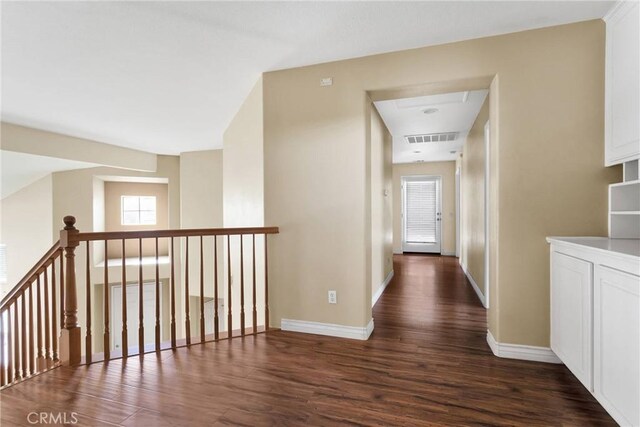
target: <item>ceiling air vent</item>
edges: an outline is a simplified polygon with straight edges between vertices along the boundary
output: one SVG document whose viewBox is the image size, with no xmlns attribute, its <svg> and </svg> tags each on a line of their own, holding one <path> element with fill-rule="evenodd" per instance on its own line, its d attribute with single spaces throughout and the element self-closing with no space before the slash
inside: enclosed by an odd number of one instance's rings
<svg viewBox="0 0 640 427">
<path fill-rule="evenodd" d="M 405 136 L 406 141 L 411 144 L 416 143 L 440 142 L 453 141 L 458 138 L 458 132 L 447 132 L 443 133 L 438 133 L 418 135 L 409 135 Z"/>
</svg>

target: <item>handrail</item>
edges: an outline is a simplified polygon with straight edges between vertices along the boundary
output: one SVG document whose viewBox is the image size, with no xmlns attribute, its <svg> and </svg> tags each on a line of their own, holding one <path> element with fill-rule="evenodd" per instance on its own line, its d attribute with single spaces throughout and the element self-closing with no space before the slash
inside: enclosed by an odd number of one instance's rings
<svg viewBox="0 0 640 427">
<path fill-rule="evenodd" d="M 87 241 L 110 240 L 159 238 L 182 237 L 205 236 L 236 235 L 267 234 L 279 234 L 279 227 L 246 227 L 244 228 L 219 228 L 197 229 L 180 229 L 158 230 L 130 231 L 102 232 L 81 232 L 76 235 L 76 241 Z"/>
<path fill-rule="evenodd" d="M 0 302 L 0 389 L 61 365 L 70 366 L 94 362 L 93 354 L 106 361 L 119 357 L 126 358 L 132 355 L 189 345 L 198 342 L 203 343 L 269 331 L 269 307 L 267 235 L 279 234 L 279 227 L 251 227 L 100 232 L 80 232 L 75 226 L 76 218 L 66 215 L 59 239 Z M 120 241 L 122 264 L 116 268 L 117 278 L 107 262 L 109 242 Z M 137 286 L 138 319 L 128 319 L 127 286 Z M 103 249 L 105 258 L 103 278 L 96 280 L 92 275 L 91 257 Z M 166 269 L 160 267 L 159 239 L 168 239 L 170 262 Z M 154 269 L 143 267 L 143 249 L 145 238 L 156 260 Z M 136 278 L 127 262 L 127 242 L 138 241 L 129 250 L 139 259 Z M 155 285 L 153 304 L 144 305 L 145 284 Z M 111 290 L 120 285 L 121 300 L 112 301 Z M 116 303 L 122 311 L 120 318 L 110 318 Z M 226 263 L 227 278 L 220 274 L 219 263 Z M 96 307 L 96 291 L 101 293 L 102 307 Z M 226 252 L 226 261 L 218 257 L 218 248 Z M 76 250 L 80 255 L 81 264 L 76 272 Z M 166 309 L 160 301 L 166 295 L 169 300 Z M 238 271 L 239 280 L 232 281 L 232 271 Z M 93 315 L 94 310 L 103 313 L 96 319 Z M 196 298 L 197 306 L 190 305 L 191 298 Z M 213 307 L 205 308 L 205 303 L 213 303 Z M 181 298 L 185 306 L 176 305 Z M 83 299 L 79 305 L 79 292 Z M 79 322 L 79 309 L 83 316 Z"/>
<path fill-rule="evenodd" d="M 32 268 L 27 273 L 12 290 L 7 293 L 0 303 L 0 309 L 4 308 L 17 294 L 25 288 L 41 270 L 48 265 L 56 253 L 60 251 L 60 241 L 58 240 Z"/>
</svg>

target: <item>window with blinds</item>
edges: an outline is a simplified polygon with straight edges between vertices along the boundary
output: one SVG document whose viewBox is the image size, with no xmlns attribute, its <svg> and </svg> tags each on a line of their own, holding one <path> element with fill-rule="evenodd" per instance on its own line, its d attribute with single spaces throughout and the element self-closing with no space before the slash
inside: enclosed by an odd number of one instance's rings
<svg viewBox="0 0 640 427">
<path fill-rule="evenodd" d="M 406 200 L 405 221 L 406 233 L 405 238 L 408 243 L 436 243 L 436 228 L 437 224 L 436 215 L 437 185 L 436 181 L 409 181 L 405 183 L 406 187 Z"/>
</svg>

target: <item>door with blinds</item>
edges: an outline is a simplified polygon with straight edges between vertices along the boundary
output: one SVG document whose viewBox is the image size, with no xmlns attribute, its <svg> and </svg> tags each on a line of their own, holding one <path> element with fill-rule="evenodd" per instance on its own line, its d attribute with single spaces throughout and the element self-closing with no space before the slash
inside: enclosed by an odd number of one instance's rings
<svg viewBox="0 0 640 427">
<path fill-rule="evenodd" d="M 417 177 L 403 177 L 402 181 L 403 209 L 402 217 L 403 221 L 403 252 L 441 253 L 441 177 L 425 176 Z"/>
</svg>

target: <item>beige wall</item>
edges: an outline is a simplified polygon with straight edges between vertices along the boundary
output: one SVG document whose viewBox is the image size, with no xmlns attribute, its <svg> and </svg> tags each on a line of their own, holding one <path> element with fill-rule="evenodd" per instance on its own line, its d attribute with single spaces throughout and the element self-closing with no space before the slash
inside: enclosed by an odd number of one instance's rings
<svg viewBox="0 0 640 427">
<path fill-rule="evenodd" d="M 485 101 L 473 125 L 465 142 L 461 159 L 461 194 L 462 200 L 461 225 L 461 263 L 472 277 L 482 293 L 486 295 L 485 288 L 485 219 L 484 209 L 485 205 L 485 152 L 484 129 L 485 124 L 489 119 L 490 94 Z"/>
<path fill-rule="evenodd" d="M 270 291 L 273 296 L 272 315 L 275 326 L 283 318 L 364 327 L 371 318 L 371 222 L 369 142 L 365 139 L 369 129 L 368 99 L 361 85 L 362 75 L 348 63 L 334 63 L 264 74 L 265 223 L 281 226 L 280 235 L 270 240 L 269 252 Z M 336 290 L 338 304 L 327 304 L 327 290 Z M 333 76 L 333 87 L 319 87 L 320 78 Z"/>
<path fill-rule="evenodd" d="M 181 228 L 212 228 L 223 227 L 223 184 L 222 180 L 223 156 L 223 150 L 204 151 L 181 153 L 180 158 L 181 210 Z"/>
<path fill-rule="evenodd" d="M 157 183 L 117 182 L 104 182 L 105 231 L 126 231 L 149 230 L 167 229 L 169 224 L 168 219 L 168 185 Z M 156 225 L 121 225 L 121 196 L 156 196 Z M 143 240 L 142 257 L 155 256 L 155 242 L 151 239 Z M 138 241 L 130 240 L 125 243 L 125 254 L 129 257 L 138 256 L 139 246 Z M 108 248 L 108 259 L 117 259 L 122 257 L 122 246 L 118 244 L 110 244 Z M 165 238 L 160 240 L 158 247 L 160 257 L 168 255 L 168 243 Z"/>
<path fill-rule="evenodd" d="M 620 180 L 620 170 L 603 168 L 604 22 L 597 20 L 268 73 L 263 76 L 264 94 L 265 222 L 282 227 L 282 232 L 270 245 L 270 270 L 277 301 L 274 319 L 291 318 L 364 327 L 371 317 L 370 299 L 370 246 L 369 153 L 367 91 L 454 81 L 449 90 L 468 86 L 471 81 L 491 81 L 492 148 L 491 171 L 492 224 L 491 246 L 492 255 L 490 329 L 497 340 L 508 343 L 549 346 L 549 267 L 546 235 L 607 235 L 607 184 Z M 326 290 L 337 289 L 339 304 L 327 305 Z M 323 77 L 333 77 L 333 86 L 319 87 Z"/>
<path fill-rule="evenodd" d="M 265 225 L 264 210 L 264 161 L 263 138 L 263 81 L 261 77 L 257 82 L 226 130 L 223 137 L 224 154 L 223 171 L 223 222 L 225 227 L 252 227 Z M 235 236 L 231 240 L 232 309 L 234 313 L 234 329 L 240 327 L 240 290 L 241 279 L 240 260 L 240 238 Z M 256 236 L 256 255 L 258 324 L 264 324 L 264 260 L 263 253 L 264 241 L 262 236 Z M 252 307 L 251 294 L 247 287 L 252 276 L 252 236 L 244 236 L 243 249 L 246 307 Z M 252 311 L 245 308 L 247 325 L 253 323 Z M 225 277 L 228 266 L 225 246 L 223 250 L 225 255 Z M 276 298 L 271 298 L 273 304 L 277 304 Z M 223 283 L 222 289 L 229 284 Z"/>
<path fill-rule="evenodd" d="M 393 237 L 392 222 L 392 202 L 393 198 L 392 173 L 392 137 L 376 109 L 371 107 L 370 119 L 371 123 L 371 266 L 372 294 L 375 294 L 393 269 L 392 257 L 393 253 L 392 242 Z"/>
<path fill-rule="evenodd" d="M 0 282 L 0 297 L 13 288 L 54 243 L 53 235 L 52 214 L 52 176 L 48 175 L 1 200 L 0 205 L 1 221 L 0 242 L 6 246 L 7 280 L 4 284 Z"/>
<path fill-rule="evenodd" d="M 77 221 L 76 227 L 82 231 L 104 231 L 104 229 L 94 229 L 94 225 L 100 227 L 100 222 L 94 223 L 94 204 L 98 209 L 103 206 L 94 200 L 93 194 L 96 186 L 94 180 L 103 181 L 112 181 L 129 177 L 133 180 L 148 178 L 152 179 L 159 178 L 168 181 L 169 213 L 168 222 L 169 228 L 180 228 L 180 169 L 179 156 L 158 156 L 158 168 L 156 172 L 140 172 L 121 169 L 102 167 L 59 172 L 53 173 L 53 194 L 54 206 L 53 213 L 54 235 L 57 240 L 59 233 L 59 229 L 63 226 L 62 219 L 65 215 L 74 215 Z"/>
<path fill-rule="evenodd" d="M 223 184 L 222 180 L 223 170 L 223 150 L 209 150 L 205 151 L 181 153 L 180 159 L 181 209 L 181 228 L 185 229 L 194 228 L 219 228 L 223 226 Z M 212 259 L 214 255 L 213 237 L 203 238 L 203 256 L 205 261 L 204 278 L 204 297 L 213 297 L 214 292 Z M 191 255 L 189 266 L 190 277 L 198 279 L 200 272 L 199 258 L 200 244 L 199 239 L 194 238 L 189 241 Z M 223 238 L 217 238 L 218 244 L 218 280 L 222 284 L 224 279 L 223 259 Z M 190 290 L 191 295 L 199 295 L 199 286 L 192 286 Z M 197 334 L 199 321 L 192 321 L 193 334 Z M 219 297 L 225 296 L 223 290 L 219 288 Z"/>
<path fill-rule="evenodd" d="M 157 164 L 157 155 L 145 152 L 70 136 L 2 122 L 0 132 L 2 136 L 2 149 L 7 150 L 51 157 L 98 164 L 112 167 L 151 172 L 156 170 Z"/>
<path fill-rule="evenodd" d="M 401 179 L 405 176 L 425 175 L 440 176 L 441 180 L 442 197 L 441 252 L 445 255 L 455 255 L 456 226 L 455 207 L 455 161 L 448 161 L 446 162 L 436 162 L 393 164 L 393 192 L 399 196 L 393 198 L 393 251 L 396 253 L 402 253 L 402 216 Z"/>
<path fill-rule="evenodd" d="M 264 167 L 263 144 L 263 82 L 260 78 L 235 116 L 223 135 L 224 155 L 223 169 L 224 215 L 224 227 L 260 226 L 264 225 Z"/>
</svg>

